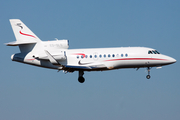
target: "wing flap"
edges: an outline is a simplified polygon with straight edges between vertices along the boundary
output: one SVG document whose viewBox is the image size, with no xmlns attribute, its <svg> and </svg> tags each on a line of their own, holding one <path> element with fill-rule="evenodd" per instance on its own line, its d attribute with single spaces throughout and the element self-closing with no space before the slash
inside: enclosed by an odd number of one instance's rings
<svg viewBox="0 0 180 120">
<path fill-rule="evenodd" d="M 65 68 L 72 69 L 93 69 L 91 67 L 87 66 L 80 66 L 68 65 L 64 65 Z"/>
<path fill-rule="evenodd" d="M 88 70 L 86 71 L 93 70 L 97 70 L 102 69 L 100 70 L 104 69 L 108 68 L 103 65 L 102 65 L 98 66 L 100 65 L 87 66 L 83 66 L 79 65 L 81 66 L 73 65 L 63 65 L 65 69 L 79 70 Z"/>
</svg>

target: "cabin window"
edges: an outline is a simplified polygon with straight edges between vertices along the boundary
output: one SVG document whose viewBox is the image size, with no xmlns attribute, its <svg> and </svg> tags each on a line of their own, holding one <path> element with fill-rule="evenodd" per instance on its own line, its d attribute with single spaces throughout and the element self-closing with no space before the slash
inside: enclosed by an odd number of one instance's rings
<svg viewBox="0 0 180 120">
<path fill-rule="evenodd" d="M 79 56 L 77 56 L 77 59 L 79 59 Z"/>
<path fill-rule="evenodd" d="M 104 54 L 104 58 L 106 58 L 106 54 Z"/>
<path fill-rule="evenodd" d="M 126 57 L 128 57 L 128 54 L 125 54 Z"/>
<path fill-rule="evenodd" d="M 112 56 L 113 57 L 115 57 L 114 53 Z"/>
<path fill-rule="evenodd" d="M 85 56 L 81 55 L 81 59 L 82 58 Z"/>
<path fill-rule="evenodd" d="M 102 56 L 103 55 L 99 55 L 100 59 Z"/>
<path fill-rule="evenodd" d="M 119 57 L 119 54 L 117 54 L 116 57 Z"/>
<path fill-rule="evenodd" d="M 108 53 L 108 57 L 111 57 L 110 53 L 109 55 Z"/>
<path fill-rule="evenodd" d="M 97 58 L 97 55 L 94 55 L 94 58 Z"/>
<path fill-rule="evenodd" d="M 92 58 L 92 55 L 90 55 L 90 58 Z"/>
<path fill-rule="evenodd" d="M 88 55 L 86 55 L 85 58 L 88 58 Z"/>
<path fill-rule="evenodd" d="M 121 54 L 121 57 L 123 57 L 123 54 Z"/>
</svg>

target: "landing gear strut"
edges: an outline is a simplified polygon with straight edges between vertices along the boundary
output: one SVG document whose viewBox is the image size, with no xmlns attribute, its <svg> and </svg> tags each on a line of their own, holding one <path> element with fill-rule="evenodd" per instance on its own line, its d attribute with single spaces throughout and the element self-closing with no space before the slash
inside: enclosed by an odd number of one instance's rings
<svg viewBox="0 0 180 120">
<path fill-rule="evenodd" d="M 83 76 L 84 75 L 84 71 L 79 71 L 79 75 L 78 80 L 80 83 L 84 83 L 85 79 Z"/>
<path fill-rule="evenodd" d="M 147 68 L 148 74 L 146 77 L 148 79 L 150 79 L 151 75 L 150 77 L 150 67 Z"/>
</svg>

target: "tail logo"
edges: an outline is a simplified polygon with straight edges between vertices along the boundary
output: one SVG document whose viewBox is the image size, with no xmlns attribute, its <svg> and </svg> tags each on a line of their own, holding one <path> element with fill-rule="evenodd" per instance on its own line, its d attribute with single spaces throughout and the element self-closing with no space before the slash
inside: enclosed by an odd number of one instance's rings
<svg viewBox="0 0 180 120">
<path fill-rule="evenodd" d="M 23 28 L 23 26 L 21 26 L 21 23 L 17 23 L 17 27 L 18 26 L 22 29 L 18 32 L 22 35 L 23 35 L 31 37 L 36 38 L 35 36 L 29 34 L 23 33 L 21 32 Z"/>
</svg>

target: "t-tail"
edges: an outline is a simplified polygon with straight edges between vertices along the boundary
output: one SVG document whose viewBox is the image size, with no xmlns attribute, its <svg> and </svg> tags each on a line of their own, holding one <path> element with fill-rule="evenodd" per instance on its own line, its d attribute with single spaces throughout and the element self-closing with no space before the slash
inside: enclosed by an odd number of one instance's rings
<svg viewBox="0 0 180 120">
<path fill-rule="evenodd" d="M 41 42 L 41 40 L 26 26 L 21 20 L 17 19 L 10 19 L 10 22 L 16 39 L 16 41 L 8 43 L 5 44 L 8 46 L 19 46 L 21 52 L 30 52 L 34 47 L 36 43 Z"/>
<path fill-rule="evenodd" d="M 66 62 L 67 57 L 66 56 L 66 50 L 68 49 L 69 45 L 68 40 L 60 40 L 46 41 L 42 41 L 25 25 L 21 20 L 17 19 L 10 19 L 10 21 L 16 40 L 16 41 L 8 43 L 5 44 L 8 46 L 19 46 L 20 50 L 20 53 L 16 53 L 11 56 L 11 59 L 14 61 L 20 62 L 32 65 L 48 68 L 54 69 L 58 69 L 58 70 L 62 69 L 62 63 L 65 64 Z"/>
</svg>

